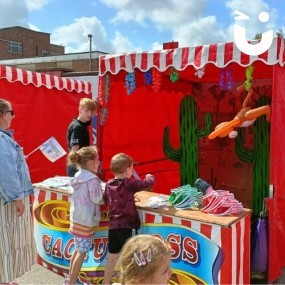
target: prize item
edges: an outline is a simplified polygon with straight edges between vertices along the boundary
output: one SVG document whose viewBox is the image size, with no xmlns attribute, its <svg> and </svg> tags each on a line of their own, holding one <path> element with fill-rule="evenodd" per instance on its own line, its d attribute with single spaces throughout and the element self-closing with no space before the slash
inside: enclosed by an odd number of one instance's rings
<svg viewBox="0 0 285 285">
<path fill-rule="evenodd" d="M 200 208 L 202 206 L 203 200 L 203 194 L 195 188 L 190 186 L 191 185 L 185 185 L 171 190 L 171 194 L 169 198 L 169 202 L 171 203 L 174 208 L 179 209 Z"/>
</svg>

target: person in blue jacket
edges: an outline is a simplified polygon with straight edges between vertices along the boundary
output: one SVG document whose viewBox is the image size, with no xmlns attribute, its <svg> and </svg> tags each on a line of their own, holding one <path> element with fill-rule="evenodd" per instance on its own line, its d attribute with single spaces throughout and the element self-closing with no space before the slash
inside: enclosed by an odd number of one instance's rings
<svg viewBox="0 0 285 285">
<path fill-rule="evenodd" d="M 13 281 L 29 270 L 36 261 L 36 253 L 35 244 L 33 236 L 33 231 L 29 197 L 34 193 L 32 184 L 22 147 L 13 139 L 13 130 L 8 130 L 15 115 L 15 113 L 10 102 L 4 99 L 0 99 L 0 192 L 0 239 L 1 243 L 0 250 L 0 284 L 8 283 Z"/>
</svg>

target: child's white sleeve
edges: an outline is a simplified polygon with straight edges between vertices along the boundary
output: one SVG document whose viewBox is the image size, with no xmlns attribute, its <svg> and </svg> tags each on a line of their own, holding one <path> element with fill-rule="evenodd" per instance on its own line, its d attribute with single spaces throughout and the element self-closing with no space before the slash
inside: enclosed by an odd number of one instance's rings
<svg viewBox="0 0 285 285">
<path fill-rule="evenodd" d="M 98 179 L 93 179 L 89 181 L 88 180 L 88 185 L 90 198 L 93 203 L 98 204 L 100 203 L 101 205 L 101 201 L 103 197 L 103 195 L 101 185 L 101 184 Z"/>
</svg>

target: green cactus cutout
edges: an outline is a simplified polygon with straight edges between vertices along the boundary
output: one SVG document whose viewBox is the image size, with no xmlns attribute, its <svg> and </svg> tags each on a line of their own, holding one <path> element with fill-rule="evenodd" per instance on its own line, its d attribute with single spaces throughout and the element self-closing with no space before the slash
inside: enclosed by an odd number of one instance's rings
<svg viewBox="0 0 285 285">
<path fill-rule="evenodd" d="M 270 122 L 266 121 L 265 114 L 256 120 L 253 126 L 254 142 L 253 148 L 250 150 L 244 147 L 243 142 L 244 138 L 243 133 L 240 128 L 235 143 L 235 151 L 240 160 L 245 161 L 243 162 L 253 163 L 253 187 L 252 206 L 253 214 L 258 215 L 262 211 L 264 198 L 268 197 L 269 193 L 269 159 L 270 137 Z M 270 100 L 267 96 L 262 96 L 256 103 L 256 107 L 258 107 L 266 105 L 270 105 Z"/>
<path fill-rule="evenodd" d="M 205 127 L 202 131 L 198 128 L 197 115 L 197 111 L 196 104 L 192 96 L 188 95 L 182 98 L 180 105 L 179 122 L 180 145 L 177 150 L 173 148 L 170 141 L 170 131 L 169 127 L 165 127 L 164 131 L 163 140 L 163 150 L 165 155 L 171 160 L 176 162 L 180 162 L 180 181 L 181 185 L 189 184 L 193 186 L 195 181 L 198 177 L 198 139 L 208 135 L 210 133 L 212 126 L 212 118 L 209 112 L 205 114 Z"/>
</svg>

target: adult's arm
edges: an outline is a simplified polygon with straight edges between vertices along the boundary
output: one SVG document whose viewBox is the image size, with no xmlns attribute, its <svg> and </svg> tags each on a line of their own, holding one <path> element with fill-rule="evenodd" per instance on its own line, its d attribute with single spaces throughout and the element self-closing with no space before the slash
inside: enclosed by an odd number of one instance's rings
<svg viewBox="0 0 285 285">
<path fill-rule="evenodd" d="M 0 192 L 5 204 L 9 202 L 17 200 L 21 200 L 24 198 L 24 194 L 20 186 L 20 179 L 19 175 L 17 168 L 17 153 L 13 145 L 13 142 L 2 137 L 0 139 L 0 159 L 1 163 L 0 172 Z"/>
</svg>

